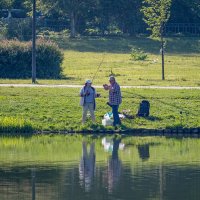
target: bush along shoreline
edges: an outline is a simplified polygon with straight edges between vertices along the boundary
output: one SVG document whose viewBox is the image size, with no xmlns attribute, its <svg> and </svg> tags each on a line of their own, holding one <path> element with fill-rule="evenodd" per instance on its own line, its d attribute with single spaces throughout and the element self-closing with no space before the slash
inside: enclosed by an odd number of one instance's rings
<svg viewBox="0 0 200 200">
<path fill-rule="evenodd" d="M 0 78 L 31 78 L 31 74 L 32 66 L 31 68 L 32 56 L 32 47 L 31 42 L 21 42 L 17 40 L 3 40 L 0 44 L 0 70 L 1 68 Z M 48 40 L 39 39 L 36 43 L 36 57 L 37 77 L 40 78 L 47 78 L 45 79 L 53 78 L 57 79 L 62 77 L 62 69 L 61 65 L 63 61 L 64 57 L 62 52 L 56 44 Z"/>
<path fill-rule="evenodd" d="M 31 134 L 35 132 L 35 129 L 33 125 L 30 120 L 26 120 L 22 118 L 10 117 L 3 117 L 5 118 L 0 118 L 0 133 L 7 134 L 11 133 L 24 134 Z"/>
</svg>

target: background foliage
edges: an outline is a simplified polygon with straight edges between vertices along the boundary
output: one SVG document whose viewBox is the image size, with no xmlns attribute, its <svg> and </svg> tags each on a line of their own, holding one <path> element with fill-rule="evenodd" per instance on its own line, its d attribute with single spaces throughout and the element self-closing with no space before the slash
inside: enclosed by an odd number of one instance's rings
<svg viewBox="0 0 200 200">
<path fill-rule="evenodd" d="M 84 1 L 76 0 L 64 0 L 66 1 L 58 0 L 37 0 L 37 23 L 44 26 L 54 27 L 62 25 L 62 28 L 69 29 L 72 37 L 78 34 L 85 35 L 110 35 L 115 34 L 119 35 L 124 34 L 134 35 L 136 32 L 140 32 L 142 28 L 146 27 L 142 19 L 143 15 L 140 11 L 142 7 L 143 0 L 88 0 Z M 200 4 L 199 0 L 171 0 L 171 5 L 169 9 L 171 15 L 169 19 L 169 23 L 200 23 Z M 22 9 L 26 11 L 29 16 L 31 16 L 32 6 L 32 0 L 2 0 L 0 3 L 0 9 L 8 9 L 13 8 Z"/>
<path fill-rule="evenodd" d="M 31 78 L 31 67 L 32 49 L 31 42 L 22 42 L 15 40 L 8 41 L 6 40 L 0 43 L 0 56 L 1 60 L 0 65 L 0 72 L 1 70 L 0 77 L 3 78 Z M 37 56 L 37 77 L 44 78 L 60 78 L 62 71 L 61 66 L 63 59 L 63 55 L 57 46 L 57 45 L 49 41 L 39 40 L 37 42 L 37 48 L 36 52 Z"/>
</svg>

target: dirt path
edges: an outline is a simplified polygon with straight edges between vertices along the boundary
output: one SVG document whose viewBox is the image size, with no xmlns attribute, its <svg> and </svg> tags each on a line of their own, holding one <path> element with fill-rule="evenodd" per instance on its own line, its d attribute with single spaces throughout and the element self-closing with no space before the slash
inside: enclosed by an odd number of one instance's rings
<svg viewBox="0 0 200 200">
<path fill-rule="evenodd" d="M 30 88 L 35 87 L 35 88 L 39 87 L 46 88 L 79 88 L 83 86 L 81 85 L 67 85 L 51 84 L 0 84 L 0 87 L 26 87 Z"/>
<path fill-rule="evenodd" d="M 29 87 L 27 88 L 33 87 L 38 88 L 36 87 L 51 88 L 80 88 L 83 86 L 81 85 L 66 85 L 50 84 L 0 84 L 0 87 Z M 200 90 L 200 87 L 194 87 L 178 86 L 121 86 L 121 88 L 134 88 L 151 89 L 173 89 L 177 90 L 186 89 L 195 89 Z M 102 86 L 98 85 L 94 85 L 94 87 L 99 88 L 103 88 Z"/>
</svg>

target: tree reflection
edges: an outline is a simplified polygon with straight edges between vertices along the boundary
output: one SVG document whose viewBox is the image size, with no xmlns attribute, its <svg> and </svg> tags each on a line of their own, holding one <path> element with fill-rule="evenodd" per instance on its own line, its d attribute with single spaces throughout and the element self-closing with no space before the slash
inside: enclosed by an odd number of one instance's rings
<svg viewBox="0 0 200 200">
<path fill-rule="evenodd" d="M 79 177 L 81 186 L 86 190 L 84 191 L 90 191 L 94 175 L 95 167 L 95 144 L 94 142 L 89 145 L 90 147 L 89 153 L 87 148 L 87 144 L 86 142 L 82 142 L 82 155 L 79 166 Z"/>
</svg>

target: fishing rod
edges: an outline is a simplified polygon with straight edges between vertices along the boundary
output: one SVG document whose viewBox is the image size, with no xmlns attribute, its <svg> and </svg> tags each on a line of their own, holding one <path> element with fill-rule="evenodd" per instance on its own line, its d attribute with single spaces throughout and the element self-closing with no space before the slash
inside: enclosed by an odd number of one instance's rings
<svg viewBox="0 0 200 200">
<path fill-rule="evenodd" d="M 98 66 L 98 67 L 91 81 L 93 82 L 96 77 L 97 74 L 100 68 L 104 61 L 105 56 L 105 52 L 102 57 L 102 59 Z"/>
<path fill-rule="evenodd" d="M 182 115 L 182 111 L 183 111 L 187 114 L 188 114 L 190 113 L 186 110 L 178 106 L 172 105 L 161 100 L 155 99 L 152 101 L 156 101 L 166 105 L 173 108 L 181 109 L 180 115 L 181 113 Z M 96 77 L 97 73 L 98 73 L 100 68 L 102 65 L 104 61 L 105 56 L 105 52 L 102 57 L 102 59 L 98 66 L 98 67 L 92 79 L 92 83 Z M 141 95 L 135 94 L 132 94 L 132 93 L 127 91 L 122 91 L 128 94 L 131 94 L 133 95 L 130 97 L 139 97 L 141 99 L 146 99 L 146 97 Z M 112 66 L 111 69 L 111 74 L 113 74 L 112 70 Z"/>
</svg>

